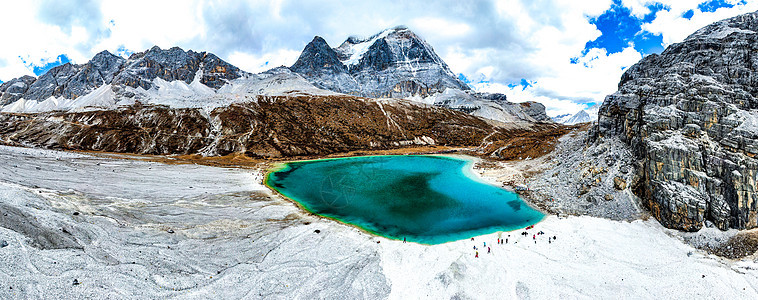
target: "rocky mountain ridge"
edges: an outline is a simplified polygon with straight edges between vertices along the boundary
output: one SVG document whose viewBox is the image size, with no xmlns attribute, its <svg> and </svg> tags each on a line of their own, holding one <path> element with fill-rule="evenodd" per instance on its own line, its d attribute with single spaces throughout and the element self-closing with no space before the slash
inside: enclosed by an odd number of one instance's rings
<svg viewBox="0 0 758 300">
<path fill-rule="evenodd" d="M 711 223 L 720 228 L 754 228 L 758 226 L 758 196 L 756 188 L 758 176 L 758 101 L 758 35 L 758 11 L 717 22 L 700 29 L 681 42 L 670 46 L 659 55 L 649 55 L 627 70 L 621 78 L 618 91 L 606 98 L 599 112 L 598 124 L 593 134 L 600 142 L 607 137 L 620 137 L 632 150 L 639 162 L 636 191 L 653 215 L 665 226 L 685 230 L 698 230 L 706 223 Z"/>
<path fill-rule="evenodd" d="M 321 37 L 315 37 L 305 48 L 297 62 L 290 68 L 280 67 L 258 74 L 247 73 L 208 52 L 185 51 L 177 47 L 162 49 L 156 46 L 143 52 L 133 54 L 127 59 L 113 55 L 107 51 L 100 52 L 86 63 L 80 65 L 69 63 L 53 68 L 38 78 L 26 76 L 0 84 L 0 112 L 34 112 L 100 109 L 110 109 L 139 102 L 143 104 L 161 104 L 179 108 L 205 107 L 209 111 L 214 108 L 245 100 L 249 95 L 287 95 L 293 93 L 308 93 L 316 95 L 329 95 L 335 92 L 361 95 L 371 97 L 404 97 L 424 103 L 459 110 L 478 116 L 502 122 L 534 122 L 549 121 L 542 105 L 532 102 L 516 104 L 507 101 L 505 95 L 473 92 L 451 72 L 447 66 L 426 42 L 405 27 L 395 27 L 366 39 L 351 37 L 338 48 L 331 48 Z"/>
<path fill-rule="evenodd" d="M 50 98 L 75 100 L 91 93 L 102 86 L 110 85 L 117 98 L 133 98 L 135 89 L 150 90 L 154 85 L 154 80 L 158 78 L 167 82 L 180 81 L 190 84 L 197 78 L 201 84 L 213 89 L 219 89 L 229 81 L 249 74 L 222 60 L 212 53 L 188 51 L 175 47 L 165 50 L 156 46 L 143 52 L 133 54 L 127 59 L 114 55 L 107 51 L 100 52 L 85 64 L 80 65 L 68 63 L 55 67 L 37 78 L 26 76 L 14 79 L 0 85 L 0 106 L 11 104 L 21 99 L 41 102 Z"/>
<path fill-rule="evenodd" d="M 310 81 L 317 87 L 348 94 L 374 98 L 403 98 L 411 96 L 425 97 L 443 91 L 447 88 L 466 90 L 470 89 L 466 84 L 459 80 L 446 64 L 434 51 L 430 45 L 406 27 L 400 26 L 385 30 L 368 38 L 350 37 L 337 48 L 331 48 L 323 38 L 316 36 L 304 49 L 297 61 L 290 68 Z"/>
<path fill-rule="evenodd" d="M 524 104 L 516 104 L 508 102 L 504 94 L 474 93 L 468 85 L 459 79 L 426 41 L 404 26 L 393 27 L 367 38 L 351 36 L 338 47 L 332 49 L 323 38 L 317 36 L 306 45 L 298 59 L 290 68 L 294 72 L 298 73 L 317 87 L 341 93 L 374 98 L 403 98 L 462 111 L 478 116 L 503 122 L 521 121 L 536 122 L 551 121 L 544 112 L 544 106 L 535 102 Z"/>
</svg>

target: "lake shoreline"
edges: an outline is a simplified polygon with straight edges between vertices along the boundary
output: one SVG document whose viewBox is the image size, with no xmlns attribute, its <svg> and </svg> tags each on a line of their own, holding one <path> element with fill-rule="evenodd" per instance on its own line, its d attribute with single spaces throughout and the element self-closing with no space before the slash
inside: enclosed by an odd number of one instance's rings
<svg viewBox="0 0 758 300">
<path fill-rule="evenodd" d="M 531 211 L 536 212 L 540 216 L 537 221 L 527 220 L 528 225 L 523 226 L 493 229 L 485 229 L 490 227 L 484 227 L 476 229 L 466 229 L 462 232 L 473 231 L 471 236 L 467 236 L 464 238 L 454 238 L 451 240 L 439 243 L 435 242 L 428 242 L 412 241 L 415 243 L 427 245 L 432 245 L 443 244 L 483 235 L 495 233 L 502 233 L 520 230 L 528 226 L 537 224 L 543 221 L 547 214 L 542 209 L 534 206 L 523 197 L 506 188 L 486 179 L 475 172 L 474 167 L 477 163 L 482 162 L 481 158 L 466 155 L 454 154 L 443 154 L 409 155 L 376 155 L 352 157 L 330 158 L 326 158 L 302 160 L 295 160 L 283 162 L 278 162 L 268 167 L 263 178 L 263 185 L 270 189 L 274 193 L 293 203 L 300 209 L 308 214 L 340 223 L 372 235 L 385 238 L 392 240 L 402 240 L 402 234 L 383 234 L 374 230 L 347 220 L 342 217 L 332 216 L 327 213 L 321 214 L 310 208 L 303 203 L 294 196 L 282 190 L 273 184 L 271 178 L 273 174 L 286 168 L 292 163 L 304 163 L 333 161 L 347 159 L 376 158 L 387 157 L 416 157 L 420 158 L 429 157 L 439 158 L 452 160 L 463 164 L 462 168 L 458 171 L 458 176 L 464 177 L 475 183 L 483 185 L 510 193 L 518 202 L 522 207 L 526 207 Z M 457 233 L 450 232 L 440 236 L 453 236 Z M 380 224 L 370 222 L 366 225 L 375 226 Z M 429 235 L 428 238 L 430 238 L 435 235 Z M 477 231 L 482 231 L 479 233 L 473 233 Z"/>
</svg>

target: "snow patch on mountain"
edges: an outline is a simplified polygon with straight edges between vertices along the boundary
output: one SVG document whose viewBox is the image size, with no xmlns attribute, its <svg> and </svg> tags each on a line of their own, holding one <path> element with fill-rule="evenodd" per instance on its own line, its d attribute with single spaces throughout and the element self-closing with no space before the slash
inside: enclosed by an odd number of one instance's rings
<svg viewBox="0 0 758 300">
<path fill-rule="evenodd" d="M 64 111 L 90 109 L 92 108 L 99 109 L 110 109 L 116 107 L 115 95 L 110 84 L 106 84 L 98 88 L 86 95 L 73 99 L 68 99 L 61 97 L 57 97 L 51 96 L 43 101 L 21 99 L 2 108 L 2 112 L 14 112 L 19 113 L 24 112 L 28 113 L 52 111 Z"/>
<path fill-rule="evenodd" d="M 508 102 L 503 94 L 491 94 L 479 93 L 471 91 L 464 91 L 459 89 L 447 88 L 444 92 L 435 94 L 425 98 L 415 97 L 409 97 L 408 99 L 413 101 L 448 108 L 465 112 L 472 115 L 488 119 L 507 123 L 512 122 L 526 121 L 530 122 L 541 121 L 532 116 L 524 106 L 518 103 Z"/>
<path fill-rule="evenodd" d="M 563 123 L 573 116 L 572 114 L 562 114 L 551 118 L 554 122 L 559 123 Z"/>
<path fill-rule="evenodd" d="M 568 114 L 557 116 L 552 118 L 555 122 L 564 124 L 569 125 L 573 125 L 582 123 L 593 122 L 597 121 L 599 108 L 599 105 L 595 105 L 587 109 L 582 110 L 572 115 Z"/>
<path fill-rule="evenodd" d="M 277 68 L 263 73 L 243 76 L 228 82 L 217 91 L 201 83 L 202 70 L 198 71 L 193 81 L 188 84 L 182 80 L 166 81 L 159 77 L 155 78 L 151 83 L 150 89 L 146 90 L 141 87 L 121 87 L 126 93 L 134 96 L 128 97 L 118 96 L 113 90 L 113 86 L 109 84 L 101 86 L 87 95 L 74 99 L 66 99 L 62 97 L 52 97 L 40 102 L 33 100 L 21 99 L 2 108 L 2 112 L 31 113 L 50 111 L 64 111 L 90 109 L 112 109 L 122 105 L 130 105 L 138 101 L 144 104 L 165 105 L 176 108 L 200 108 L 209 110 L 239 102 L 252 101 L 251 95 L 281 96 L 286 95 L 333 95 L 338 93 L 316 88 L 300 76 L 284 68 Z"/>
<path fill-rule="evenodd" d="M 317 88 L 302 77 L 296 73 L 290 71 L 289 69 L 280 67 L 244 78 L 240 78 L 232 81 L 217 91 L 220 94 L 231 94 L 238 95 L 249 94 L 273 96 L 288 95 L 335 95 L 340 94 L 335 92 Z"/>
<path fill-rule="evenodd" d="M 360 39 L 356 37 L 350 37 L 341 45 L 334 50 L 348 59 L 341 61 L 347 66 L 351 66 L 356 65 L 373 44 L 378 40 L 386 37 L 395 29 L 387 29 L 367 39 Z"/>
</svg>

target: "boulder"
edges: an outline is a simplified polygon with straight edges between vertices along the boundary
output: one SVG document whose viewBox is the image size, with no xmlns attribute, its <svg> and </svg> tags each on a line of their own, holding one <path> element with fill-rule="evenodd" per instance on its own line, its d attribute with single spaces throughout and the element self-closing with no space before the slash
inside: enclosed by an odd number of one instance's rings
<svg viewBox="0 0 758 300">
<path fill-rule="evenodd" d="M 613 179 L 614 183 L 614 188 L 617 190 L 622 190 L 626 189 L 627 183 L 626 185 L 626 181 L 622 178 L 620 177 L 616 177 Z"/>
</svg>

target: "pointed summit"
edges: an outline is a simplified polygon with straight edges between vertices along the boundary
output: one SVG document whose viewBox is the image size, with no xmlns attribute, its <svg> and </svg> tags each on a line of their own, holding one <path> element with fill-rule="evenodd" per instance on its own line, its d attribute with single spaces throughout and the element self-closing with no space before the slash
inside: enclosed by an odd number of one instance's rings
<svg viewBox="0 0 758 300">
<path fill-rule="evenodd" d="M 315 36 L 311 42 L 307 44 L 297 61 L 289 68 L 294 72 L 298 73 L 309 80 L 311 83 L 320 88 L 344 93 L 353 94 L 359 93 L 360 87 L 353 77 L 349 74 L 348 69 L 340 60 L 336 51 L 330 47 L 326 41 L 320 36 Z"/>
<path fill-rule="evenodd" d="M 292 65 L 291 70 L 298 73 L 311 75 L 326 71 L 330 71 L 335 74 L 340 73 L 347 73 L 347 69 L 345 66 L 339 59 L 336 52 L 331 48 L 323 38 L 319 36 L 315 36 L 311 42 L 307 44 L 297 61 Z"/>
<path fill-rule="evenodd" d="M 317 36 L 307 45 L 297 62 L 292 66 L 292 70 L 302 75 L 316 86 L 334 91 L 370 97 L 393 97 L 426 96 L 444 91 L 447 88 L 466 90 L 470 89 L 466 84 L 459 80 L 444 62 L 425 41 L 405 26 L 397 26 L 382 31 L 367 38 L 352 36 L 348 38 L 338 47 L 333 49 L 321 38 Z"/>
<path fill-rule="evenodd" d="M 120 71 L 121 68 L 126 60 L 121 57 L 117 56 L 106 50 L 104 50 L 93 57 L 87 64 L 96 70 L 102 78 L 102 82 L 108 83 L 112 81 L 116 73 Z"/>
<path fill-rule="evenodd" d="M 234 66 L 222 60 L 211 53 L 202 52 L 198 53 L 191 50 L 185 51 L 177 46 L 165 50 L 155 46 L 144 52 L 133 54 L 127 61 L 122 72 L 118 74 L 114 80 L 114 84 L 120 84 L 136 88 L 141 87 L 147 91 L 153 86 L 152 82 L 157 78 L 170 82 L 180 80 L 188 84 L 192 83 L 202 66 L 202 74 L 201 83 L 213 88 L 219 88 L 224 85 L 226 81 L 238 78 L 246 74 Z"/>
</svg>

